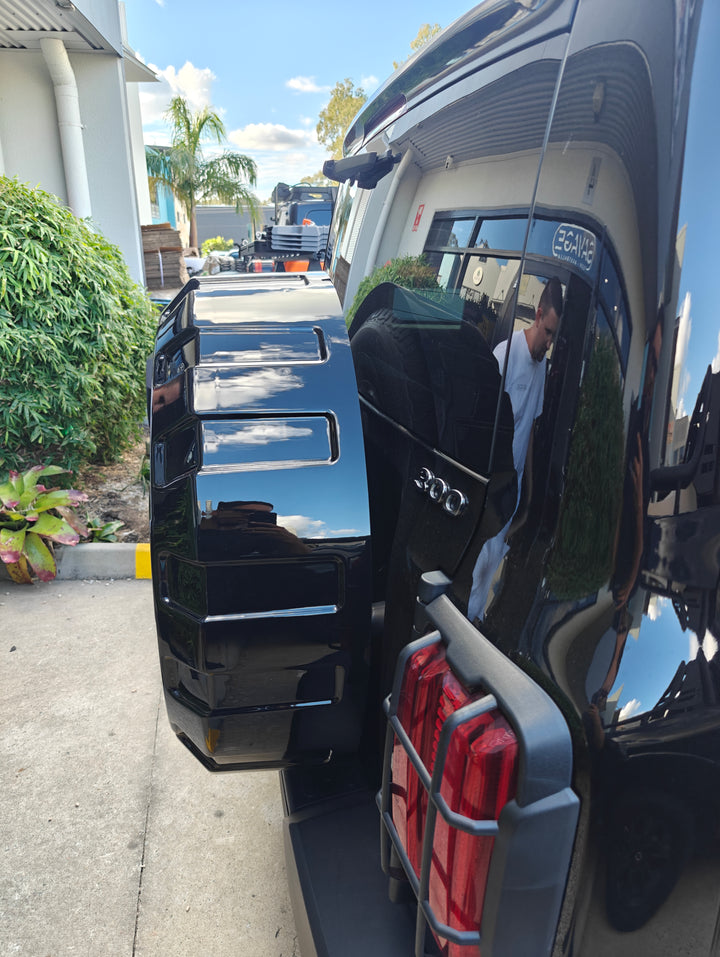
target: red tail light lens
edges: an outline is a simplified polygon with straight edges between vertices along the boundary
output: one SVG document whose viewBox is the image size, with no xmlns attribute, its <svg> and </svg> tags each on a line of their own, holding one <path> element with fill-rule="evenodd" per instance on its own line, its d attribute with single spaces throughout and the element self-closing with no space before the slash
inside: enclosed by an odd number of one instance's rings
<svg viewBox="0 0 720 957">
<path fill-rule="evenodd" d="M 504 717 L 495 709 L 461 722 L 451 735 L 439 791 L 451 810 L 473 821 L 497 820 L 503 806 L 516 796 L 518 741 Z M 428 899 L 438 921 L 460 931 L 478 931 L 481 922 L 484 898 L 494 840 L 493 836 L 473 835 L 452 826 L 439 813 L 436 817 Z M 442 726 L 448 717 L 460 708 L 483 697 L 483 692 L 469 694 L 451 671 L 441 641 L 415 651 L 406 664 L 396 715 L 430 776 L 434 768 Z M 419 877 L 428 802 L 428 795 L 401 742 L 396 737 L 392 761 L 392 820 L 415 873 Z M 477 949 L 441 941 L 443 953 L 449 957 L 477 954 Z"/>
<path fill-rule="evenodd" d="M 425 766 L 430 768 L 436 739 L 434 718 L 442 686 L 443 678 L 449 671 L 445 658 L 444 647 L 439 643 L 420 650 L 408 661 L 399 701 L 398 717 Z M 392 810 L 394 822 L 414 870 L 419 876 L 427 802 L 427 794 L 410 762 L 404 749 L 396 739 L 393 754 Z"/>
</svg>

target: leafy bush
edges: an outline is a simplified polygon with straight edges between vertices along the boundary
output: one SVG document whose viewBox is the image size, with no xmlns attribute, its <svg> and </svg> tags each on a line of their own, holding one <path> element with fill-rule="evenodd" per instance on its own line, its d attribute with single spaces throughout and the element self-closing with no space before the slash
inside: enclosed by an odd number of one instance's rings
<svg viewBox="0 0 720 957">
<path fill-rule="evenodd" d="M 440 291 L 441 288 L 437 281 L 435 269 L 428 264 L 424 255 L 400 257 L 390 260 L 383 265 L 375 268 L 372 273 L 364 278 L 359 285 L 352 304 L 346 316 L 346 322 L 348 329 L 359 306 L 374 288 L 384 282 L 392 282 L 401 287 L 415 289 L 421 288 Z"/>
<path fill-rule="evenodd" d="M 233 247 L 234 243 L 232 239 L 228 240 L 220 236 L 206 239 L 202 244 L 201 249 L 201 255 L 206 256 L 215 251 L 222 252 L 230 251 Z"/>
<path fill-rule="evenodd" d="M 74 469 L 83 461 L 112 461 L 135 433 L 143 417 L 145 400 L 144 377 L 146 357 L 151 351 L 155 325 L 154 311 L 144 289 L 132 281 L 119 250 L 47 193 L 0 176 L 0 467 L 22 469 L 31 461 L 55 461 L 67 469 Z"/>
</svg>

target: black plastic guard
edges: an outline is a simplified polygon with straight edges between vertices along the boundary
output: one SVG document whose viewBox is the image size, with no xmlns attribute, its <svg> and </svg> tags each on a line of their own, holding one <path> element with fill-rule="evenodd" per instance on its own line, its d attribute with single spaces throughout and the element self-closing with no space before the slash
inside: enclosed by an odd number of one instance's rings
<svg viewBox="0 0 720 957">
<path fill-rule="evenodd" d="M 161 317 L 154 358 L 151 423 L 152 455 L 151 532 L 154 593 L 162 675 L 171 725 L 183 741 L 211 769 L 274 767 L 326 760 L 332 750 L 351 751 L 356 747 L 365 692 L 370 609 L 369 528 L 364 453 L 353 366 L 341 309 L 327 278 L 259 276 L 189 284 Z"/>
</svg>

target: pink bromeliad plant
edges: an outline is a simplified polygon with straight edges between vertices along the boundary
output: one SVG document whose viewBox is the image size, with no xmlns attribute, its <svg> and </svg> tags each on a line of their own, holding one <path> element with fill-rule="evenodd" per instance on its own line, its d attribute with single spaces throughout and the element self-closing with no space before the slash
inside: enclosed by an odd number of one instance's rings
<svg viewBox="0 0 720 957">
<path fill-rule="evenodd" d="M 38 480 L 67 471 L 57 466 L 37 466 L 23 473 L 11 471 L 6 481 L 0 485 L 0 558 L 6 565 L 12 579 L 19 583 L 33 583 L 33 574 L 41 581 L 49 581 L 55 578 L 57 570 L 52 544 L 76 545 L 81 537 L 88 534 L 87 529 L 75 512 L 77 506 L 88 499 L 85 493 L 72 489 L 48 488 Z"/>
</svg>

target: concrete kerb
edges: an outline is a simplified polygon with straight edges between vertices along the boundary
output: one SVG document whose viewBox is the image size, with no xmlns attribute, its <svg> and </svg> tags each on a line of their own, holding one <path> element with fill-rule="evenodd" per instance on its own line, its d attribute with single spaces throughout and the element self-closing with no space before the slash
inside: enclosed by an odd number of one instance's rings
<svg viewBox="0 0 720 957">
<path fill-rule="evenodd" d="M 57 580 L 90 580 L 151 579 L 150 546 L 145 543 L 103 543 L 97 542 L 57 548 L 55 554 L 58 571 L 56 576 Z M 11 580 L 3 563 L 0 563 L 0 580 Z"/>
</svg>

